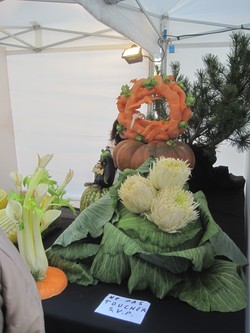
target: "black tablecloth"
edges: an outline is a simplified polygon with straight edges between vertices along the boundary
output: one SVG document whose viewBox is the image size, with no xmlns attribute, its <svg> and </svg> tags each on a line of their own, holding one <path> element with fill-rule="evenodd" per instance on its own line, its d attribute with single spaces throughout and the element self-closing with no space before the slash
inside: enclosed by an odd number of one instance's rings
<svg viewBox="0 0 250 333">
<path fill-rule="evenodd" d="M 70 283 L 66 289 L 58 296 L 43 301 L 43 305 L 45 318 L 46 333 L 75 333 L 79 332 L 94 333 L 106 332 L 113 333 L 159 333 L 163 332 L 170 333 L 219 333 L 223 332 L 228 333 L 245 333 L 245 310 L 231 313 L 203 312 L 197 310 L 185 303 L 168 296 L 161 300 L 157 299 L 150 291 L 140 291 L 129 294 L 126 286 L 101 283 L 95 286 L 85 287 Z M 216 187 L 213 186 L 204 190 L 210 210 L 215 220 L 228 235 L 234 241 L 244 254 L 246 254 L 246 249 L 244 209 L 244 187 L 245 183 L 243 177 L 231 177 L 229 184 L 220 184 Z M 147 301 L 151 303 L 150 307 L 141 325 L 135 324 L 105 316 L 94 312 L 97 307 L 109 293 L 125 297 L 138 299 Z M 51 244 L 62 230 L 72 221 L 72 214 L 66 208 L 63 212 L 59 226 L 55 231 L 48 235 L 45 242 L 47 246 Z"/>
</svg>

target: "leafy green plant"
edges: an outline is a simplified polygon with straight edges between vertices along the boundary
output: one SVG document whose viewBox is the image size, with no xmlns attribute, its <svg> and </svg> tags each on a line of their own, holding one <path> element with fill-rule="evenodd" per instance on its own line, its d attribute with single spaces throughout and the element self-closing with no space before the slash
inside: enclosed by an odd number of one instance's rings
<svg viewBox="0 0 250 333">
<path fill-rule="evenodd" d="M 189 126 L 182 136 L 182 140 L 191 145 L 195 145 L 213 153 L 221 142 L 226 141 L 240 151 L 248 150 L 250 146 L 250 45 L 250 35 L 238 32 L 231 35 L 231 44 L 230 51 L 227 56 L 227 60 L 226 64 L 222 64 L 217 56 L 209 54 L 203 57 L 204 68 L 196 71 L 196 80 L 191 83 L 188 78 L 180 73 L 180 62 L 175 62 L 171 63 L 171 70 L 177 81 L 183 81 L 186 91 L 194 96 L 195 101 L 192 107 L 193 115 L 189 122 Z"/>
</svg>

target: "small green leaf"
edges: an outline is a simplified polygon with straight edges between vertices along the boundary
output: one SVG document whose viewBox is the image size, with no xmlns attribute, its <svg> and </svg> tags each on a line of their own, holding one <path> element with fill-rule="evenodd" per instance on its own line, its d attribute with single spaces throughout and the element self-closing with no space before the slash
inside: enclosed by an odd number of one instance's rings
<svg viewBox="0 0 250 333">
<path fill-rule="evenodd" d="M 177 81 L 177 85 L 184 91 L 186 90 L 186 88 L 183 83 L 184 82 L 179 81 L 178 83 Z"/>
<path fill-rule="evenodd" d="M 193 106 L 194 105 L 196 100 L 195 101 L 195 97 L 190 93 L 191 94 L 187 94 L 186 98 L 186 102 L 185 100 L 187 106 Z"/>
<path fill-rule="evenodd" d="M 146 89 L 152 90 L 157 83 L 157 81 L 152 77 L 148 77 L 142 84 L 142 86 L 148 88 Z"/>
<path fill-rule="evenodd" d="M 124 95 L 125 97 L 129 97 L 130 95 L 130 89 L 128 85 L 124 85 L 121 87 L 121 91 L 120 95 Z"/>
<path fill-rule="evenodd" d="M 116 126 L 116 129 L 119 134 L 123 132 L 124 130 L 124 126 L 118 123 Z"/>
<path fill-rule="evenodd" d="M 184 121 L 181 121 L 178 125 L 179 128 L 183 128 L 188 126 L 188 123 Z"/>
<path fill-rule="evenodd" d="M 135 140 L 139 142 L 143 142 L 144 141 L 144 137 L 141 135 L 137 135 L 135 139 Z"/>
</svg>

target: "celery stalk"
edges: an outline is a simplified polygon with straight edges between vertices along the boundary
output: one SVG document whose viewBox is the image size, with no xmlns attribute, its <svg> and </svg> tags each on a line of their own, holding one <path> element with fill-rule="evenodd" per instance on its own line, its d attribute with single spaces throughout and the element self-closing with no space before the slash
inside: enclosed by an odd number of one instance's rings
<svg viewBox="0 0 250 333">
<path fill-rule="evenodd" d="M 17 172 L 11 172 L 11 176 L 16 186 L 17 192 L 10 193 L 9 200 L 6 210 L 7 216 L 15 222 L 17 227 L 17 240 L 19 251 L 24 260 L 28 266 L 35 280 L 42 280 L 46 277 L 46 273 L 48 266 L 48 261 L 43 244 L 41 232 L 60 215 L 61 211 L 53 208 L 56 206 L 59 207 L 69 202 L 61 197 L 66 193 L 65 188 L 74 175 L 72 169 L 67 173 L 66 177 L 61 186 L 55 187 L 56 182 L 51 180 L 46 168 L 53 155 L 48 154 L 42 157 L 38 156 L 38 165 L 31 176 L 24 178 Z M 26 189 L 22 189 L 21 180 Z"/>
</svg>

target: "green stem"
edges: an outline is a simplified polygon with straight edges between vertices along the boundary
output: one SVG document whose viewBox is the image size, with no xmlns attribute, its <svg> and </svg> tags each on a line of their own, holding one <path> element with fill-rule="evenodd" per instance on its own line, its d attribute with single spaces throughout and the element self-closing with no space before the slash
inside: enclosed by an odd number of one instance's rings
<svg viewBox="0 0 250 333">
<path fill-rule="evenodd" d="M 52 207 L 53 205 L 52 204 L 55 199 L 55 196 L 49 196 L 51 197 L 47 199 L 45 203 L 42 207 L 43 212 L 45 212 L 50 206 Z"/>
<path fill-rule="evenodd" d="M 32 177 L 29 184 L 27 191 L 25 195 L 24 202 L 24 206 L 28 204 L 29 199 L 31 198 L 36 187 L 39 183 L 44 174 L 45 170 L 42 168 L 38 168 L 36 172 Z"/>
<path fill-rule="evenodd" d="M 35 268 L 33 272 L 32 273 L 36 281 L 38 280 L 42 280 L 46 277 L 46 273 L 48 266 L 48 262 L 42 240 L 40 226 L 40 218 L 38 215 L 34 214 L 33 219 L 33 235 L 35 251 Z"/>
<path fill-rule="evenodd" d="M 18 249 L 22 258 L 23 258 L 25 262 L 27 262 L 25 254 L 25 250 L 24 243 L 25 245 L 24 238 L 24 233 L 22 228 L 20 231 L 20 227 L 18 224 L 16 227 L 17 233 L 17 237 Z"/>
<path fill-rule="evenodd" d="M 22 241 L 23 239 L 23 244 L 20 246 L 23 246 L 25 252 L 24 257 L 25 260 L 27 264 L 31 271 L 35 265 L 35 251 L 32 233 L 33 233 L 32 228 L 33 230 L 32 223 L 32 212 L 31 212 L 23 206 L 23 228 L 22 233 L 23 231 L 23 236 Z"/>
</svg>

